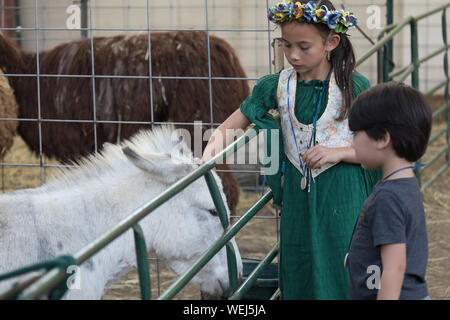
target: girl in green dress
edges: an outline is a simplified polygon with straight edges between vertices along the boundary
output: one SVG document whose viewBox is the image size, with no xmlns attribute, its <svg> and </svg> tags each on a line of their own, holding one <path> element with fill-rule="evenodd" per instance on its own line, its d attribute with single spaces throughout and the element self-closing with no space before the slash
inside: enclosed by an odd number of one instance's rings
<svg viewBox="0 0 450 320">
<path fill-rule="evenodd" d="M 280 232 L 280 286 L 282 299 L 348 299 L 348 275 L 343 263 L 354 225 L 364 201 L 379 178 L 379 173 L 365 171 L 357 161 L 354 150 L 351 146 L 352 135 L 348 127 L 347 115 L 353 99 L 371 85 L 364 76 L 355 72 L 355 58 L 352 46 L 346 33 L 348 28 L 356 24 L 356 19 L 350 12 L 336 11 L 329 0 L 317 0 L 306 3 L 296 2 L 279 3 L 270 9 L 268 17 L 271 21 L 280 25 L 285 56 L 293 68 L 262 77 L 255 86 L 252 93 L 242 104 L 213 134 L 204 152 L 203 160 L 208 160 L 219 150 L 223 149 L 229 135 L 233 136 L 233 129 L 244 129 L 252 122 L 264 129 L 281 130 L 279 146 L 269 146 L 273 151 L 280 150 L 280 171 L 266 178 L 274 194 L 274 202 L 282 205 Z M 280 124 L 267 112 L 275 107 L 280 113 Z M 271 130 L 267 130 L 266 141 L 270 141 Z"/>
</svg>

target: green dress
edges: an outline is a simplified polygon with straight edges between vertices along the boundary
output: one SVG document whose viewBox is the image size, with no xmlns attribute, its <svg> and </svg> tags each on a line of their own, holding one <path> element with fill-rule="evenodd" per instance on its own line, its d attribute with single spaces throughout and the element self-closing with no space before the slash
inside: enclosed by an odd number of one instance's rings
<svg viewBox="0 0 450 320">
<path fill-rule="evenodd" d="M 301 189 L 300 184 L 302 175 L 285 157 L 280 136 L 280 162 L 285 162 L 285 170 L 283 178 L 280 169 L 277 175 L 267 176 L 268 182 L 274 193 L 274 203 L 282 203 L 280 231 L 280 286 L 282 299 L 348 299 L 348 272 L 343 263 L 355 222 L 365 199 L 381 176 L 379 171 L 365 171 L 360 165 L 341 162 L 320 174 L 311 185 L 310 192 Z M 279 73 L 265 76 L 258 80 L 251 95 L 242 103 L 240 109 L 247 118 L 263 129 L 279 129 L 281 125 L 266 111 L 277 108 L 277 90 Z M 312 80 L 308 82 L 298 79 L 296 96 L 295 115 L 300 122 L 306 124 L 312 123 L 316 106 L 323 86 L 327 82 L 320 80 Z M 370 87 L 370 82 L 361 74 L 353 73 L 353 88 L 355 97 L 360 93 Z M 320 107 L 319 117 L 324 113 L 329 96 L 325 95 Z"/>
</svg>

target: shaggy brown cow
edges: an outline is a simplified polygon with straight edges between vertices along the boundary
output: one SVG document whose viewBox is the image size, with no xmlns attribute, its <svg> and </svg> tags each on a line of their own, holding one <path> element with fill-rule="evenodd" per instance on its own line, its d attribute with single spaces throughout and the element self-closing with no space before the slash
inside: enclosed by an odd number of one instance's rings
<svg viewBox="0 0 450 320">
<path fill-rule="evenodd" d="M 30 74 L 30 76 L 9 77 L 19 105 L 19 115 L 21 119 L 72 120 L 72 122 L 41 121 L 41 132 L 37 121 L 20 121 L 19 133 L 31 149 L 39 154 L 39 135 L 42 140 L 42 153 L 61 161 L 74 160 L 95 150 L 95 140 L 99 149 L 106 142 L 115 142 L 129 137 L 143 127 L 148 127 L 148 123 L 133 124 L 127 123 L 118 124 L 110 121 L 164 122 L 169 121 L 186 123 L 197 121 L 211 123 L 210 98 L 212 102 L 214 123 L 219 123 L 225 120 L 250 93 L 246 80 L 226 79 L 211 79 L 211 99 L 209 73 L 213 77 L 247 78 L 232 47 L 222 39 L 210 35 L 210 71 L 208 61 L 208 41 L 206 32 L 193 31 L 151 32 L 151 50 L 148 50 L 148 34 L 128 36 L 95 37 L 92 42 L 94 50 L 93 60 L 91 54 L 91 39 L 84 39 L 62 44 L 50 50 L 35 54 L 21 51 L 15 42 L 0 33 L 0 67 L 8 74 Z M 224 172 L 221 176 L 232 214 L 234 214 L 239 195 L 237 179 L 230 173 Z M 203 77 L 203 79 L 168 79 L 164 77 Z M 154 77 L 150 86 L 149 51 L 151 51 L 151 72 Z M 38 78 L 34 74 L 39 74 L 40 98 L 40 109 L 38 102 Z M 193 133 L 193 125 L 184 125 L 186 129 Z M 225 164 L 217 169 L 228 169 Z M 92 71 L 97 76 L 93 82 Z M 37 69 L 37 58 L 39 58 L 39 69 Z M 67 75 L 62 77 L 45 75 Z M 127 78 L 134 75 L 141 78 Z M 95 106 L 93 96 L 95 86 Z M 80 119 L 85 122 L 73 122 Z"/>
</svg>

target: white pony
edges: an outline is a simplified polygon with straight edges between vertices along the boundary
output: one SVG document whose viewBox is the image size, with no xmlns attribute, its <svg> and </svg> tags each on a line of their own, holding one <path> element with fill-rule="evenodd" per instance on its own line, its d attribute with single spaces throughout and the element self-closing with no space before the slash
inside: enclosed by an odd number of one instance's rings
<svg viewBox="0 0 450 320">
<path fill-rule="evenodd" d="M 152 131 L 142 131 L 129 140 L 119 145 L 106 144 L 101 154 L 92 155 L 80 161 L 75 168 L 62 169 L 54 180 L 38 188 L 18 191 L 0 196 L 0 274 L 63 254 L 73 254 L 116 225 L 135 210 L 157 196 L 178 180 L 199 166 L 193 162 L 191 150 L 182 142 L 178 140 L 174 126 L 162 126 Z M 200 178 L 139 222 L 145 235 L 147 248 L 156 252 L 175 273 L 181 274 L 199 258 L 224 232 L 204 178 Z M 65 299 L 100 299 L 106 287 L 136 265 L 133 235 L 131 230 L 121 236 L 104 249 L 81 265 L 79 282 L 80 288 L 68 290 Z M 194 283 L 199 284 L 202 291 L 214 295 L 224 295 L 229 288 L 228 273 L 225 249 L 222 249 L 193 279 Z M 239 273 L 242 274 L 242 261 L 233 238 Z M 0 294 L 10 288 L 12 280 L 0 282 Z M 225 205 L 226 201 L 220 178 L 213 172 Z"/>
</svg>

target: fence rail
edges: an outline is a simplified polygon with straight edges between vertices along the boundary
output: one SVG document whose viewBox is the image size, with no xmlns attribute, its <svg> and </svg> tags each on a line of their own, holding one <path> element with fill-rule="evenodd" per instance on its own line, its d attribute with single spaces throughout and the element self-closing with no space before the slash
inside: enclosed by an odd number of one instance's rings
<svg viewBox="0 0 450 320">
<path fill-rule="evenodd" d="M 377 44 L 358 60 L 357 65 L 361 64 L 371 56 L 377 52 L 383 57 L 382 62 L 383 66 L 377 69 L 384 74 L 377 77 L 385 82 L 393 80 L 403 82 L 411 75 L 411 85 L 415 88 L 419 90 L 419 70 L 422 64 L 439 55 L 444 53 L 443 62 L 443 69 L 446 79 L 438 84 L 429 91 L 424 93 L 425 96 L 430 96 L 438 90 L 445 87 L 445 103 L 433 112 L 433 118 L 434 124 L 438 116 L 445 114 L 445 126 L 430 138 L 428 145 L 433 143 L 443 135 L 446 134 L 446 141 L 445 146 L 433 154 L 429 160 L 425 162 L 424 167 L 415 170 L 420 183 L 423 171 L 429 168 L 440 158 L 445 155 L 445 164 L 441 167 L 425 182 L 421 186 L 421 191 L 425 190 L 450 167 L 450 135 L 449 112 L 450 105 L 449 100 L 449 86 L 450 80 L 448 66 L 448 51 L 450 47 L 447 37 L 447 16 L 446 11 L 450 6 L 450 2 L 449 2 L 425 13 L 415 16 L 410 16 L 400 23 L 386 26 L 381 34 L 383 36 Z M 443 46 L 421 58 L 419 57 L 418 24 L 423 19 L 441 12 L 442 14 L 441 22 L 442 32 Z M 410 27 L 411 47 L 411 63 L 397 70 L 389 72 L 390 61 L 393 57 L 388 54 L 388 45 L 391 40 L 408 26 Z"/>
</svg>

